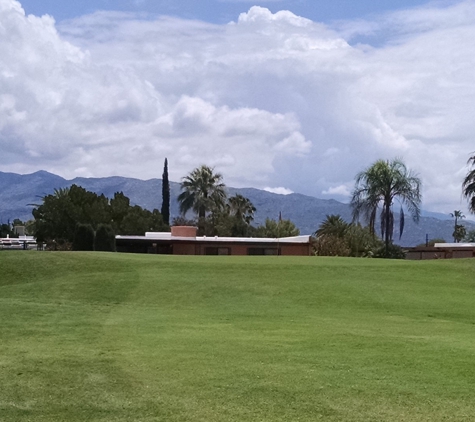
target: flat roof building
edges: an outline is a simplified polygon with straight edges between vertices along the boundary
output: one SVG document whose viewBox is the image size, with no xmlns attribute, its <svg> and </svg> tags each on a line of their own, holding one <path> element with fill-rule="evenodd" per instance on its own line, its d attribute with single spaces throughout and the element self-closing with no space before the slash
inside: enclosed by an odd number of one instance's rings
<svg viewBox="0 0 475 422">
<path fill-rule="evenodd" d="M 469 258 L 475 258 L 475 243 L 437 243 L 433 246 L 420 246 L 409 249 L 406 256 L 406 259 L 415 260 L 444 259 Z"/>
<path fill-rule="evenodd" d="M 148 232 L 143 236 L 116 236 L 116 247 L 118 252 L 187 255 L 283 255 L 306 256 L 312 255 L 313 247 L 310 235 L 279 238 L 220 237 L 196 236 L 197 228 L 188 226 L 173 226 L 170 232 Z"/>
</svg>

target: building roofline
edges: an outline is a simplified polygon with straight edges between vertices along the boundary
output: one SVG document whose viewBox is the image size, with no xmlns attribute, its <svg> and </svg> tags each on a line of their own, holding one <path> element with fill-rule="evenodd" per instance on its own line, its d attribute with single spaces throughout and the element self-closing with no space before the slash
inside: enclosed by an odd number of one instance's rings
<svg viewBox="0 0 475 422">
<path fill-rule="evenodd" d="M 143 236 L 123 236 L 119 235 L 115 237 L 118 240 L 137 240 L 181 242 L 204 243 L 253 243 L 257 244 L 261 243 L 290 244 L 308 244 L 311 240 L 311 235 L 306 235 L 289 237 L 277 238 L 265 238 L 243 237 L 225 237 L 213 236 L 181 237 L 173 236 L 168 232 L 148 232 Z"/>
</svg>

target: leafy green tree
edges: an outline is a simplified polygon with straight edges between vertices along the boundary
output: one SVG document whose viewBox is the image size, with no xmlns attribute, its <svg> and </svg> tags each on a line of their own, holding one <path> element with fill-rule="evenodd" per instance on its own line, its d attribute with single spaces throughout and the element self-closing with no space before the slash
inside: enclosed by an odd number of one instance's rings
<svg viewBox="0 0 475 422">
<path fill-rule="evenodd" d="M 459 224 L 460 225 L 456 225 L 453 234 L 454 240 L 457 244 L 458 243 L 465 237 L 467 232 L 465 227 L 464 226 Z"/>
<path fill-rule="evenodd" d="M 394 159 L 390 161 L 379 160 L 356 176 L 356 181 L 351 201 L 354 221 L 358 221 L 361 216 L 369 223 L 370 230 L 374 233 L 378 210 L 381 223 L 381 235 L 384 240 L 386 251 L 389 255 L 389 246 L 392 241 L 394 226 L 394 216 L 393 209 L 394 201 L 397 200 L 401 205 L 399 230 L 401 238 L 404 228 L 404 213 L 403 206 L 406 207 L 415 222 L 419 222 L 421 199 L 421 180 L 413 173 L 409 171 L 400 159 Z"/>
<path fill-rule="evenodd" d="M 171 224 L 170 223 L 170 187 L 168 175 L 168 162 L 166 157 L 164 163 L 164 168 L 162 176 L 162 200 L 161 213 L 163 218 L 163 222 L 167 225 Z"/>
<path fill-rule="evenodd" d="M 119 229 L 119 234 L 126 235 L 145 235 L 146 232 L 153 231 L 164 231 L 169 227 L 164 224 L 162 217 L 159 211 L 155 209 L 151 212 L 136 205 L 130 208 L 126 216 L 125 216 Z"/>
<path fill-rule="evenodd" d="M 198 224 L 197 223 L 195 219 L 187 219 L 186 217 L 182 216 L 178 216 L 173 218 L 172 225 L 175 226 L 195 226 Z"/>
<path fill-rule="evenodd" d="M 376 253 L 383 245 L 383 244 L 380 238 L 374 235 L 368 227 L 364 227 L 359 224 L 350 224 L 345 234 L 346 241 L 350 250 L 350 256 L 355 257 L 374 257 Z"/>
<path fill-rule="evenodd" d="M 242 195 L 237 194 L 232 197 L 228 198 L 228 202 L 229 214 L 232 216 L 248 225 L 253 221 L 256 209 L 250 200 Z"/>
<path fill-rule="evenodd" d="M 181 188 L 182 191 L 178 197 L 178 201 L 180 205 L 180 211 L 184 216 L 189 210 L 193 210 L 197 215 L 199 219 L 204 219 L 207 213 L 216 210 L 222 209 L 225 205 L 226 195 L 225 186 L 222 180 L 222 175 L 218 173 L 214 173 L 214 170 L 207 166 L 203 165 L 195 169 L 188 175 L 182 179 Z"/>
<path fill-rule="evenodd" d="M 300 233 L 300 231 L 291 220 L 278 220 L 278 221 L 267 218 L 264 225 L 257 227 L 255 235 L 258 237 L 278 238 L 287 237 L 298 236 Z"/>
<path fill-rule="evenodd" d="M 465 237 L 464 240 L 465 242 L 474 243 L 475 243 L 475 229 L 467 232 Z"/>
<path fill-rule="evenodd" d="M 93 227 L 89 224 L 78 224 L 76 229 L 75 234 L 73 241 L 73 250 L 78 251 L 94 251 L 94 232 Z"/>
<path fill-rule="evenodd" d="M 475 154 L 469 158 L 467 163 L 472 166 L 472 167 L 467 174 L 463 181 L 462 186 L 463 195 L 469 202 L 469 208 L 472 213 L 475 213 Z"/>
<path fill-rule="evenodd" d="M 454 230 L 453 234 L 454 242 L 455 242 L 459 243 L 460 241 L 464 236 L 460 237 L 463 231 L 459 228 L 458 221 L 466 217 L 461 213 L 463 212 L 459 210 L 455 210 L 454 213 L 450 213 L 450 216 L 454 218 Z"/>
<path fill-rule="evenodd" d="M 111 252 L 115 251 L 115 233 L 111 225 L 100 224 L 95 234 L 94 241 L 94 251 L 106 251 Z"/>
<path fill-rule="evenodd" d="M 115 193 L 113 198 L 109 201 L 105 196 L 90 192 L 78 186 L 72 184 L 71 188 L 55 190 L 54 194 L 43 197 L 43 203 L 37 206 L 33 211 L 35 232 L 38 241 L 56 241 L 50 243 L 57 245 L 63 244 L 67 245 L 75 241 L 77 225 L 90 225 L 95 231 L 102 225 L 110 225 L 116 234 L 143 234 L 147 231 L 160 231 L 167 230 L 168 226 L 164 224 L 159 210 L 148 211 L 143 209 L 139 206 L 130 206 L 130 200 L 121 192 Z"/>
<path fill-rule="evenodd" d="M 42 197 L 43 203 L 33 210 L 33 214 L 35 221 L 36 236 L 39 241 L 44 241 L 48 239 L 61 239 L 67 242 L 73 242 L 75 235 L 77 224 L 90 224 L 94 229 L 100 224 L 110 223 L 110 213 L 108 200 L 105 196 L 90 192 L 79 186 L 74 184 L 69 188 L 55 189 L 53 194 Z"/>
<path fill-rule="evenodd" d="M 381 248 L 375 252 L 374 257 L 377 258 L 403 259 L 405 259 L 406 255 L 406 252 L 401 246 L 397 245 L 391 243 L 389 246 L 389 250 L 385 245 L 381 246 Z"/>
<path fill-rule="evenodd" d="M 381 246 L 380 240 L 372 233 L 368 227 L 363 227 L 359 224 L 350 224 L 343 220 L 340 215 L 327 215 L 326 219 L 323 221 L 315 233 L 316 238 L 315 247 L 316 254 L 322 256 L 335 256 L 372 257 Z"/>
<path fill-rule="evenodd" d="M 111 222 L 112 226 L 117 233 L 120 232 L 121 225 L 124 218 L 129 211 L 130 207 L 130 201 L 128 197 L 123 194 L 123 192 L 116 192 L 113 197 L 110 201 L 110 208 Z"/>
<path fill-rule="evenodd" d="M 44 196 L 41 204 L 34 208 L 32 212 L 35 220 L 35 236 L 39 242 L 56 239 L 57 241 L 62 240 L 69 242 L 73 241 L 76 229 L 76 226 L 79 221 L 75 220 L 72 202 L 69 197 L 69 188 L 55 190 L 53 194 Z"/>
<path fill-rule="evenodd" d="M 335 236 L 341 238 L 343 238 L 348 230 L 350 225 L 339 215 L 327 215 L 325 220 L 321 223 L 315 234 L 317 237 L 326 236 Z"/>
<path fill-rule="evenodd" d="M 13 229 L 10 223 L 9 222 L 0 225 L 0 238 L 13 237 L 15 236 Z"/>
<path fill-rule="evenodd" d="M 205 221 L 205 228 L 204 232 L 199 234 L 235 237 L 244 237 L 249 236 L 254 233 L 254 229 L 251 225 L 256 210 L 250 200 L 242 195 L 237 194 L 229 198 L 225 207 L 220 209 L 214 209 L 207 217 Z"/>
<path fill-rule="evenodd" d="M 333 256 L 346 257 L 351 256 L 351 251 L 348 245 L 347 241 L 344 237 L 340 237 L 333 235 L 326 235 L 318 237 L 314 243 L 314 249 L 315 255 L 320 256 Z"/>
<path fill-rule="evenodd" d="M 99 195 L 93 192 L 88 191 L 80 186 L 73 184 L 70 188 L 68 196 L 72 204 L 72 216 L 74 220 L 83 224 L 90 224 L 96 230 L 99 224 L 105 224 L 109 223 L 111 219 L 109 201 L 103 194 Z"/>
</svg>

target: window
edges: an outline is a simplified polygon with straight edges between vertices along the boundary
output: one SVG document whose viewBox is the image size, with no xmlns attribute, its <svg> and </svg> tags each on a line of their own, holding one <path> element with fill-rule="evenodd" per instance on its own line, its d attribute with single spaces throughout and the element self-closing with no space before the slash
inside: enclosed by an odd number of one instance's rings
<svg viewBox="0 0 475 422">
<path fill-rule="evenodd" d="M 230 255 L 230 248 L 224 247 L 206 247 L 205 250 L 205 255 Z"/>
<path fill-rule="evenodd" d="M 255 248 L 248 248 L 248 255 L 280 255 L 280 249 L 276 248 L 259 248 L 253 247 Z"/>
</svg>

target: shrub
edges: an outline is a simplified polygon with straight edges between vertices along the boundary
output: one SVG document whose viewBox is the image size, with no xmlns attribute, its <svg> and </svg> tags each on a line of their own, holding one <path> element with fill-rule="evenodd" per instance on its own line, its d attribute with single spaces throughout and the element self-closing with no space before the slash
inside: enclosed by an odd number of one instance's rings
<svg viewBox="0 0 475 422">
<path fill-rule="evenodd" d="M 75 234 L 73 242 L 73 250 L 78 251 L 92 251 L 94 248 L 94 231 L 91 225 L 87 224 L 77 224 Z"/>
<path fill-rule="evenodd" d="M 314 246 L 315 255 L 320 256 L 337 256 L 346 257 L 350 256 L 351 251 L 347 243 L 346 239 L 342 238 L 332 235 L 326 236 L 321 236 L 316 239 Z"/>
<path fill-rule="evenodd" d="M 110 225 L 99 225 L 95 235 L 94 244 L 94 251 L 104 251 L 115 252 L 115 233 Z"/>
<path fill-rule="evenodd" d="M 464 239 L 465 243 L 466 242 L 474 243 L 475 241 L 475 229 L 473 230 L 468 231 Z"/>
<path fill-rule="evenodd" d="M 401 247 L 392 243 L 390 243 L 387 252 L 385 246 L 380 247 L 373 256 L 376 258 L 399 259 L 405 259 L 406 255 L 406 251 Z"/>
</svg>

